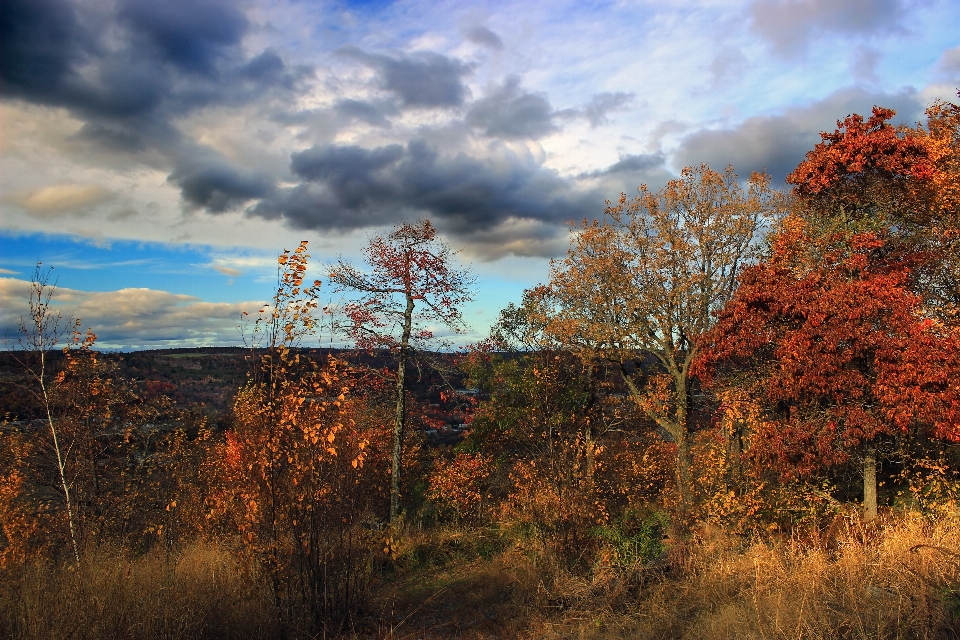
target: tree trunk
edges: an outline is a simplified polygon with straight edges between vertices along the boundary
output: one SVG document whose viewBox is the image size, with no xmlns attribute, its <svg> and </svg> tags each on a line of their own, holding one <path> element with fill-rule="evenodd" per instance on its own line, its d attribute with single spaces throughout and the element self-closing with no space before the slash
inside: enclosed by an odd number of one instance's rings
<svg viewBox="0 0 960 640">
<path fill-rule="evenodd" d="M 58 437 L 51 411 L 51 401 L 48 394 L 44 378 L 46 361 L 45 352 L 41 349 L 40 354 L 41 362 L 39 379 L 47 420 L 51 433 L 64 497 L 70 536 L 75 560 L 78 567 L 80 563 L 79 550 L 69 487 L 66 476 L 66 463 L 62 455 Z"/>
<path fill-rule="evenodd" d="M 678 509 L 681 521 L 685 524 L 689 518 L 693 500 L 692 498 L 690 470 L 691 466 L 691 454 L 688 434 L 685 429 L 675 434 L 677 448 L 676 467 L 675 471 L 679 501 Z"/>
<path fill-rule="evenodd" d="M 735 492 L 739 495 L 743 487 L 743 467 L 742 463 L 743 451 L 743 437 L 744 423 L 738 419 L 731 427 L 730 431 L 727 435 L 728 439 L 727 448 L 728 463 L 727 466 L 727 484 L 729 489 Z"/>
<path fill-rule="evenodd" d="M 864 458 L 863 481 L 863 499 L 864 521 L 869 522 L 877 518 L 878 511 L 877 502 L 876 454 L 876 449 L 871 447 L 866 450 Z"/>
<path fill-rule="evenodd" d="M 595 449 L 592 426 L 588 419 L 584 429 L 585 463 L 584 478 L 586 487 L 592 488 L 594 484 L 595 462 Z"/>
<path fill-rule="evenodd" d="M 400 510 L 400 501 L 402 445 L 405 423 L 405 370 L 411 333 L 414 302 L 412 295 L 408 289 L 406 296 L 406 305 L 397 374 L 396 399 L 396 410 L 393 434 L 392 463 L 390 497 L 390 515 L 389 520 L 392 525 L 397 521 Z"/>
<path fill-rule="evenodd" d="M 690 411 L 688 390 L 687 386 L 688 382 L 685 372 L 679 369 L 672 372 L 674 379 L 677 407 L 676 406 L 675 431 L 673 435 L 677 443 L 676 473 L 679 501 L 679 515 L 685 526 L 688 521 L 693 502 L 692 489 L 692 483 L 690 473 L 692 462 L 691 458 L 689 426 Z"/>
<path fill-rule="evenodd" d="M 592 489 L 594 485 L 595 463 L 596 448 L 594 441 L 594 433 L 592 425 L 591 413 L 597 399 L 595 387 L 594 372 L 593 364 L 592 363 L 587 366 L 588 387 L 590 392 L 588 403 L 584 409 L 584 422 L 585 472 L 586 486 Z"/>
</svg>

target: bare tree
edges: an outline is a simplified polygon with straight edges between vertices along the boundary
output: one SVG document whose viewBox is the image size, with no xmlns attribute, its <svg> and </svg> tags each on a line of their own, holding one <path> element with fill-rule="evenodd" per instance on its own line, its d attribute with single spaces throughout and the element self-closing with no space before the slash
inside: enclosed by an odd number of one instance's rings
<svg viewBox="0 0 960 640">
<path fill-rule="evenodd" d="M 20 319 L 18 344 L 25 357 L 17 359 L 35 386 L 29 389 L 44 410 L 51 435 L 64 499 L 69 529 L 75 560 L 79 564 L 79 548 L 70 490 L 66 472 L 66 462 L 52 408 L 53 401 L 51 385 L 55 385 L 61 379 L 51 376 L 49 353 L 58 346 L 68 333 L 72 336 L 77 332 L 80 322 L 63 317 L 60 311 L 51 304 L 58 287 L 56 281 L 50 282 L 52 269 L 42 270 L 42 263 L 38 262 L 30 284 L 28 314 Z"/>
</svg>

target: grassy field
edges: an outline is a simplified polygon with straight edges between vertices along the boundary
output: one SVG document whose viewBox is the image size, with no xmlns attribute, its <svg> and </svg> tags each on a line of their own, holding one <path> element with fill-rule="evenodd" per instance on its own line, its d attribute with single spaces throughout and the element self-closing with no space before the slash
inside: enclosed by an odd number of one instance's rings
<svg viewBox="0 0 960 640">
<path fill-rule="evenodd" d="M 497 528 L 409 530 L 399 537 L 393 552 L 378 565 L 368 607 L 343 630 L 328 629 L 325 637 L 410 639 L 469 638 L 683 638 L 706 640 L 736 638 L 839 638 L 914 639 L 956 638 L 960 629 L 960 527 L 956 521 L 936 521 L 908 514 L 865 526 L 853 515 L 801 534 L 748 537 L 731 535 L 719 529 L 701 528 L 686 542 L 669 545 L 658 559 L 629 566 L 610 562 L 610 554 L 599 553 L 590 561 L 572 567 L 534 539 L 514 537 Z M 15 638 L 146 638 L 282 638 L 269 595 L 254 567 L 241 563 L 229 545 L 199 542 L 175 552 L 155 551 L 135 558 L 104 549 L 87 552 L 80 567 L 41 564 L 22 567 L 5 578 L 0 606 L 0 636 Z M 311 637 L 288 627 L 287 638 Z"/>
</svg>

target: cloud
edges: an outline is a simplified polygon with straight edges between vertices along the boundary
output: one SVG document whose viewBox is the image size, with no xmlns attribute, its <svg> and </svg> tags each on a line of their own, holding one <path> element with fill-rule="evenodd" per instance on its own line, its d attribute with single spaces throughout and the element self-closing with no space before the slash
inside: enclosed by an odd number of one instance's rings
<svg viewBox="0 0 960 640">
<path fill-rule="evenodd" d="M 491 142 L 484 157 L 475 157 L 462 152 L 443 152 L 423 139 L 416 139 L 404 145 L 396 144 L 368 149 L 353 145 L 318 145 L 292 155 L 291 169 L 303 182 L 262 201 L 252 209 L 251 213 L 269 218 L 282 218 L 298 229 L 347 230 L 388 224 L 405 217 L 428 216 L 460 240 L 468 242 L 474 237 L 510 220 L 532 220 L 551 225 L 597 213 L 603 197 L 592 189 L 578 190 L 555 171 L 542 167 L 542 158 L 535 157 L 525 146 Z"/>
<path fill-rule="evenodd" d="M 956 46 L 943 52 L 937 64 L 938 72 L 947 79 L 960 81 L 960 46 Z"/>
<path fill-rule="evenodd" d="M 665 157 L 662 153 L 653 154 L 621 155 L 617 162 L 604 169 L 594 171 L 580 174 L 579 178 L 597 177 L 621 174 L 633 174 L 662 169 L 665 164 Z"/>
<path fill-rule="evenodd" d="M 748 9 L 752 30 L 767 42 L 776 53 L 785 56 L 793 56 L 804 52 L 811 40 L 827 32 L 846 36 L 867 36 L 902 31 L 901 24 L 909 9 L 907 0 L 754 0 Z"/>
<path fill-rule="evenodd" d="M 587 118 L 593 128 L 608 123 L 607 114 L 617 111 L 621 111 L 629 107 L 636 96 L 632 93 L 619 92 L 613 93 L 604 92 L 594 95 L 590 102 L 581 109 L 583 116 Z"/>
<path fill-rule="evenodd" d="M 467 254 L 475 256 L 484 261 L 493 261 L 508 255 L 524 257 L 551 258 L 562 256 L 568 247 L 569 239 L 568 227 L 536 220 L 513 217 L 509 217 L 489 228 L 476 230 L 468 235 L 457 235 L 457 230 L 441 227 L 441 231 L 456 236 Z"/>
<path fill-rule="evenodd" d="M 211 213 L 220 213 L 235 209 L 252 200 L 268 196 L 273 190 L 273 181 L 264 174 L 236 167 L 222 157 L 208 149 L 199 148 L 179 159 L 176 168 L 168 177 L 168 181 L 180 186 L 182 199 L 191 206 L 204 208 Z"/>
<path fill-rule="evenodd" d="M 462 105 L 468 92 L 461 78 L 471 72 L 472 67 L 454 58 L 450 58 L 433 52 L 419 52 L 411 54 L 400 54 L 395 57 L 381 54 L 368 53 L 354 46 L 348 46 L 340 50 L 341 55 L 356 59 L 378 71 L 381 88 L 399 97 L 405 107 L 449 107 Z"/>
<path fill-rule="evenodd" d="M 869 47 L 862 46 L 857 48 L 851 55 L 850 62 L 851 72 L 855 79 L 862 83 L 869 84 L 877 84 L 880 80 L 877 70 L 878 65 L 882 59 L 882 54 L 879 50 Z"/>
<path fill-rule="evenodd" d="M 395 114 L 397 110 L 392 103 L 374 103 L 353 99 L 342 99 L 336 103 L 334 109 L 337 114 L 348 121 L 352 120 L 364 122 L 373 126 L 388 127 L 390 123 L 386 116 Z"/>
<path fill-rule="evenodd" d="M 464 35 L 467 40 L 476 44 L 487 47 L 496 51 L 500 51 L 504 49 L 504 44 L 499 36 L 488 28 L 483 26 L 475 26 L 465 30 Z"/>
<path fill-rule="evenodd" d="M 20 272 L 15 271 L 3 268 L 0 268 L 0 274 L 5 275 L 16 275 L 20 273 Z"/>
<path fill-rule="evenodd" d="M 750 65 L 749 61 L 739 48 L 727 46 L 723 48 L 713 59 L 708 67 L 711 79 L 710 86 L 714 88 L 720 88 L 726 85 L 736 84 L 742 77 Z"/>
<path fill-rule="evenodd" d="M 482 131 L 485 136 L 506 139 L 535 139 L 560 131 L 554 119 L 568 120 L 583 118 L 589 121 L 593 128 L 608 123 L 608 114 L 628 108 L 635 98 L 634 94 L 621 92 L 611 93 L 605 92 L 594 95 L 589 103 L 581 107 L 555 111 L 544 93 L 525 93 L 520 86 L 520 77 L 511 74 L 487 95 L 473 102 L 468 110 L 465 120 L 468 124 Z"/>
<path fill-rule="evenodd" d="M 243 273 L 241 270 L 234 268 L 217 265 L 212 265 L 214 270 L 224 275 L 231 277 L 240 277 Z"/>
<path fill-rule="evenodd" d="M 581 173 L 575 177 L 582 186 L 592 185 L 595 190 L 603 194 L 606 199 L 614 199 L 617 194 L 624 193 L 633 194 L 639 186 L 644 184 L 654 189 L 658 189 L 676 176 L 667 169 L 667 156 L 661 152 L 644 154 L 622 154 L 616 162 L 604 168 Z"/>
<path fill-rule="evenodd" d="M 496 88 L 488 95 L 474 102 L 466 115 L 466 122 L 472 126 L 482 130 L 486 136 L 513 139 L 527 138 L 534 139 L 553 133 L 558 128 L 552 123 L 553 111 L 549 102 L 543 94 L 524 93 L 520 89 L 520 79 L 516 76 L 509 76 L 502 86 Z"/>
<path fill-rule="evenodd" d="M 240 43 L 249 26 L 247 19 L 231 2 L 221 2 L 209 0 L 166 0 L 160 3 L 153 0 L 126 0 L 118 11 L 120 20 L 129 24 L 135 34 L 144 40 L 145 45 L 153 47 L 163 61 L 173 65 L 182 71 L 207 76 L 216 76 L 219 60 L 235 53 L 234 46 Z"/>
<path fill-rule="evenodd" d="M 51 101 L 73 75 L 73 66 L 92 50 L 92 42 L 81 29 L 72 6 L 59 0 L 7 0 L 0 12 L 0 89 L 7 95 L 34 99 L 45 102 Z"/>
<path fill-rule="evenodd" d="M 104 292 L 92 292 L 73 289 L 60 288 L 54 297 L 55 308 L 62 311 L 64 317 L 81 318 L 83 327 L 90 327 L 98 336 L 98 345 L 102 348 L 136 348 L 238 344 L 239 340 L 237 328 L 242 311 L 253 312 L 262 304 L 257 302 L 233 303 L 217 303 L 205 302 L 195 297 L 147 288 L 128 288 Z M 24 280 L 0 277 L 0 329 L 8 339 L 16 339 L 20 317 L 26 314 L 30 283 Z"/>
<path fill-rule="evenodd" d="M 837 121 L 852 113 L 869 114 L 873 105 L 880 105 L 898 110 L 898 120 L 910 123 L 917 121 L 924 111 L 921 99 L 915 90 L 908 89 L 896 94 L 875 93 L 856 88 L 839 90 L 825 99 L 800 107 L 789 108 L 780 115 L 758 116 L 749 118 L 733 127 L 725 129 L 701 129 L 685 136 L 672 156 L 674 168 L 707 163 L 717 170 L 731 163 L 742 177 L 753 171 L 767 170 L 776 184 L 782 181 L 820 140 L 819 131 L 834 131 Z"/>
<path fill-rule="evenodd" d="M 31 213 L 39 215 L 54 215 L 68 213 L 77 213 L 94 205 L 105 202 L 115 197 L 113 192 L 99 185 L 84 185 L 65 183 L 42 188 L 13 199 L 15 203 L 19 205 Z"/>
<path fill-rule="evenodd" d="M 265 103 L 302 91 L 313 72 L 304 66 L 289 68 L 275 51 L 269 48 L 250 58 L 241 45 L 251 25 L 233 2 L 211 0 L 158 2 L 150 0 L 123 0 L 114 10 L 101 3 L 71 3 L 60 0 L 8 0 L 0 14 L 0 89 L 5 99 L 16 98 L 32 103 L 64 108 L 82 123 L 73 140 L 87 141 L 88 163 L 97 161 L 97 153 L 124 154 L 128 162 L 137 159 L 155 166 L 158 159 L 171 165 L 195 147 L 179 127 L 185 117 L 204 108 Z M 292 101 L 279 101 L 280 108 Z"/>
</svg>

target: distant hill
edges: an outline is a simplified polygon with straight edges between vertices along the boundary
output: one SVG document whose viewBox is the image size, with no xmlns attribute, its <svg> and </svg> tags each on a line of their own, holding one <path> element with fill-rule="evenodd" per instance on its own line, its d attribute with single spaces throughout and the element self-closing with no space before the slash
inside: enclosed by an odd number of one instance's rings
<svg viewBox="0 0 960 640">
<path fill-rule="evenodd" d="M 215 419 L 228 412 L 238 389 L 245 384 L 251 369 L 251 350 L 240 347 L 199 347 L 136 351 L 100 354 L 104 359 L 117 364 L 117 375 L 131 382 L 141 396 L 166 395 L 182 407 L 198 408 Z M 17 359 L 23 357 L 22 353 L 0 350 L 0 416 L 24 420 L 42 418 L 39 407 L 27 389 L 30 381 Z M 431 354 L 449 371 L 442 376 L 432 369 L 424 368 L 418 372 L 414 366 L 408 374 L 408 388 L 417 400 L 425 405 L 440 404 L 440 392 L 448 386 L 463 387 L 463 375 L 454 369 L 455 354 Z M 299 351 L 308 357 L 323 358 L 332 355 L 356 365 L 382 370 L 395 368 L 393 357 L 386 351 L 368 353 L 339 349 L 304 348 Z M 51 371 L 56 371 L 63 356 L 59 350 L 49 353 Z M 448 421 L 452 423 L 460 418 L 452 417 Z"/>
</svg>

